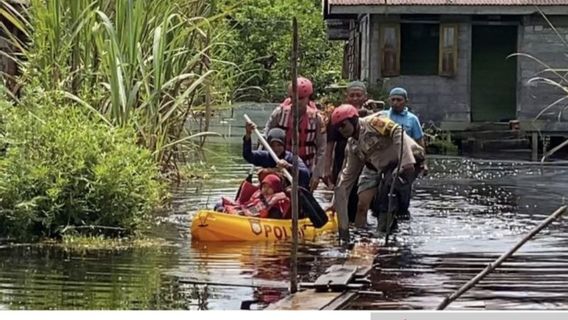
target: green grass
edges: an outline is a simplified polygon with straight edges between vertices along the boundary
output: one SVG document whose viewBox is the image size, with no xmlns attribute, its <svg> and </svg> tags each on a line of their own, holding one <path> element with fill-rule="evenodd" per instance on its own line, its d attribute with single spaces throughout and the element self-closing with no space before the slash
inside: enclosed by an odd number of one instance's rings
<svg viewBox="0 0 568 320">
<path fill-rule="evenodd" d="M 56 240 L 45 240 L 42 244 L 60 247 L 68 251 L 79 251 L 79 252 L 100 250 L 111 251 L 117 251 L 133 249 L 159 249 L 170 245 L 164 239 L 158 238 L 147 238 L 143 237 L 125 238 L 112 238 L 101 236 L 64 236 L 60 241 Z"/>
</svg>

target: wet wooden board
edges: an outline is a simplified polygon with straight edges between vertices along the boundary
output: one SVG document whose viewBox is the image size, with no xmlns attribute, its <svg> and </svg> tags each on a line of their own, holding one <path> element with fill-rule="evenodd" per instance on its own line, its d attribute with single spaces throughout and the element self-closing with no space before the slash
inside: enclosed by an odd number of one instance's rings
<svg viewBox="0 0 568 320">
<path fill-rule="evenodd" d="M 355 283 L 349 283 L 343 291 L 350 290 L 360 290 L 364 288 L 368 284 L 366 283 L 357 282 Z M 299 287 L 301 290 L 306 289 L 313 289 L 316 287 L 314 283 L 309 283 L 301 282 L 303 283 L 299 283 Z"/>
<path fill-rule="evenodd" d="M 357 271 L 355 275 L 355 278 L 364 278 L 368 276 L 372 270 L 373 268 L 373 266 L 369 266 L 365 267 L 358 267 Z"/>
<path fill-rule="evenodd" d="M 330 302 L 329 304 L 319 310 L 342 310 L 346 306 L 354 299 L 359 295 L 357 293 L 352 291 L 347 291 L 349 292 L 345 292 Z"/>
<path fill-rule="evenodd" d="M 308 290 L 304 291 L 301 291 L 293 295 L 291 295 L 277 302 L 270 305 L 263 310 L 338 310 L 344 307 L 357 296 L 357 293 L 353 291 L 343 292 L 316 292 L 313 290 Z"/>
<path fill-rule="evenodd" d="M 269 305 L 265 310 L 333 310 L 342 309 L 358 295 L 357 293 L 363 284 L 353 283 L 353 281 L 359 281 L 370 273 L 373 267 L 373 263 L 377 248 L 371 245 L 360 244 L 351 250 L 350 255 L 343 265 L 336 265 L 329 268 L 328 271 L 333 271 L 335 278 L 332 274 L 327 272 L 314 282 L 309 284 L 309 290 L 301 291 L 286 297 L 279 301 Z M 344 287 L 341 292 L 329 292 L 328 289 L 329 280 L 336 284 L 342 284 Z M 319 292 L 313 289 L 316 283 L 325 287 L 325 291 Z"/>
<path fill-rule="evenodd" d="M 344 291 L 347 289 L 349 283 L 355 276 L 357 272 L 358 268 L 357 266 L 347 265 L 333 265 L 328 268 L 324 274 L 317 278 L 314 284 L 314 288 L 317 292 L 326 291 Z"/>
<path fill-rule="evenodd" d="M 355 265 L 363 268 L 368 266 L 372 266 L 375 257 L 377 253 L 377 247 L 372 245 L 358 244 L 353 248 L 349 254 L 349 257 L 347 261 L 345 261 L 344 265 Z"/>
<path fill-rule="evenodd" d="M 263 310 L 322 310 L 332 302 L 343 294 L 342 292 L 320 292 L 316 293 L 315 290 L 304 290 L 288 296 L 283 299 L 271 304 Z"/>
<path fill-rule="evenodd" d="M 288 284 L 280 281 L 272 281 L 268 280 L 256 279 L 253 281 L 248 281 L 226 282 L 219 282 L 203 281 L 195 279 L 190 279 L 182 278 L 177 281 L 184 284 L 206 285 L 211 286 L 241 287 L 258 288 L 287 289 L 289 286 Z"/>
</svg>

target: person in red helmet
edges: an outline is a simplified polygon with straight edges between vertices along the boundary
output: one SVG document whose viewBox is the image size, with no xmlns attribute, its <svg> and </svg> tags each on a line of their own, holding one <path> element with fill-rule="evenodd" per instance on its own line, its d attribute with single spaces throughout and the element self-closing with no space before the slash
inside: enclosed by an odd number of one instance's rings
<svg viewBox="0 0 568 320">
<path fill-rule="evenodd" d="M 316 189 L 319 182 L 323 176 L 326 141 L 325 128 L 324 122 L 314 103 L 310 98 L 313 93 L 313 84 L 309 79 L 302 77 L 297 78 L 298 102 L 298 111 L 300 115 L 299 128 L 299 156 L 309 168 L 311 172 L 310 187 L 312 191 Z M 286 150 L 292 151 L 292 123 L 293 119 L 292 108 L 292 99 L 288 98 L 279 106 L 273 111 L 266 124 L 264 130 L 265 134 L 273 128 L 280 128 L 286 132 Z"/>
<path fill-rule="evenodd" d="M 227 213 L 258 217 L 261 218 L 286 219 L 290 219 L 290 200 L 284 191 L 282 180 L 277 174 L 267 174 L 262 178 L 261 183 L 257 190 L 251 195 L 249 199 L 239 199 L 235 201 L 222 196 L 221 202 L 216 206 L 216 210 Z"/>
<path fill-rule="evenodd" d="M 332 107 L 325 111 L 328 115 L 327 132 L 327 140 L 323 181 L 329 189 L 333 189 L 337 182 L 344 161 L 345 153 L 345 148 L 347 144 L 347 139 L 342 136 L 331 124 L 330 118 L 334 108 Z M 372 113 L 367 107 L 370 103 L 368 97 L 365 83 L 360 81 L 353 81 L 347 84 L 344 100 L 344 104 L 349 104 L 358 109 L 359 117 L 363 117 Z M 350 222 L 354 222 L 356 216 L 357 206 L 357 189 L 353 188 L 350 193 L 349 198 L 349 216 Z"/>
<path fill-rule="evenodd" d="M 401 162 L 401 177 L 413 174 L 416 161 L 414 153 L 423 153 L 423 149 L 411 138 L 404 133 L 402 129 L 384 113 L 378 113 L 359 119 L 359 112 L 353 105 L 344 104 L 334 110 L 331 119 L 331 123 L 348 142 L 346 148 L 346 160 L 344 164 L 334 191 L 333 205 L 338 215 L 340 237 L 344 240 L 349 240 L 348 226 L 349 222 L 347 209 L 349 192 L 356 182 L 358 187 L 358 196 L 357 213 L 355 221 L 355 227 L 365 227 L 367 222 L 367 213 L 371 202 L 377 190 L 377 186 L 370 188 L 366 187 L 367 182 L 361 172 L 364 166 L 379 172 L 393 163 Z M 404 135 L 403 149 L 400 155 L 401 134 Z"/>
</svg>

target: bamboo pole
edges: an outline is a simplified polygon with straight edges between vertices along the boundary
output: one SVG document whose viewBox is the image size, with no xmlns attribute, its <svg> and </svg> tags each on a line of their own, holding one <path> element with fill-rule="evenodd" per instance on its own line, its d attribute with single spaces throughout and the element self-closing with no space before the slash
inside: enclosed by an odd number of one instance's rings
<svg viewBox="0 0 568 320">
<path fill-rule="evenodd" d="M 299 136 L 298 125 L 299 121 L 298 102 L 298 97 L 297 78 L 298 74 L 297 65 L 299 54 L 298 24 L 295 16 L 293 19 L 293 42 L 291 66 L 293 111 L 292 140 L 293 163 L 292 176 L 293 176 L 292 183 L 291 203 L 292 207 L 292 226 L 293 242 L 290 263 L 291 263 L 290 282 L 290 293 L 296 293 L 298 288 L 297 269 L 297 254 L 299 237 L 298 234 L 298 223 L 299 203 L 298 194 L 299 190 L 298 185 L 299 176 L 298 163 L 298 146 Z"/>
<path fill-rule="evenodd" d="M 562 143 L 551 150 L 545 153 L 543 157 L 541 159 L 541 163 L 542 163 L 549 157 L 555 153 L 559 150 L 563 148 L 568 145 L 568 139 Z"/>
<path fill-rule="evenodd" d="M 452 294 L 444 299 L 440 305 L 438 305 L 437 310 L 442 310 L 459 297 L 473 287 L 487 275 L 498 267 L 507 259 L 511 256 L 521 247 L 543 229 L 563 214 L 567 210 L 568 206 L 562 206 L 553 213 L 551 215 L 535 228 L 512 248 L 507 252 L 500 256 L 497 260 L 490 264 L 481 272 Z"/>
</svg>

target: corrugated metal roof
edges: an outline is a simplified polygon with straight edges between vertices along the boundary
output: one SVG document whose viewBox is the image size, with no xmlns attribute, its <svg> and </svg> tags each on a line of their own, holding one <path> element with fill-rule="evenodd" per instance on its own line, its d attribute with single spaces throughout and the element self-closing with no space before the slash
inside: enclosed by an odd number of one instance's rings
<svg viewBox="0 0 568 320">
<path fill-rule="evenodd" d="M 568 5 L 568 0 L 328 0 L 328 5 L 340 6 L 363 5 L 380 5 L 403 6 L 426 6 L 430 5 L 465 6 L 542 6 L 551 6 Z"/>
</svg>

